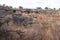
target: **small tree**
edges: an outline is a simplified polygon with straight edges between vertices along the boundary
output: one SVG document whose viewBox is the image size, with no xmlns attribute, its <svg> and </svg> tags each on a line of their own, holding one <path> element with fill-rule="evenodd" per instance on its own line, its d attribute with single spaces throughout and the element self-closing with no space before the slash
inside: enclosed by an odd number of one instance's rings
<svg viewBox="0 0 60 40">
<path fill-rule="evenodd" d="M 19 6 L 19 9 L 23 9 L 23 7 L 21 6 Z"/>
<path fill-rule="evenodd" d="M 37 7 L 37 9 L 42 10 L 42 8 L 41 7 Z"/>
<path fill-rule="evenodd" d="M 53 10 L 56 10 L 56 8 L 53 8 Z"/>
<path fill-rule="evenodd" d="M 3 4 L 3 7 L 5 7 L 5 4 Z"/>
<path fill-rule="evenodd" d="M 48 10 L 48 7 L 45 7 L 45 10 Z"/>
</svg>

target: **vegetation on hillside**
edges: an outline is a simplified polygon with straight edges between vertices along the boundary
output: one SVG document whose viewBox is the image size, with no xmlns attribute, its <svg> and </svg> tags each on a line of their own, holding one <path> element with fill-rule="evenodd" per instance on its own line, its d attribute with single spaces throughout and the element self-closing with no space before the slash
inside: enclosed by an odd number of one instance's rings
<svg viewBox="0 0 60 40">
<path fill-rule="evenodd" d="M 56 8 L 52 9 L 47 7 L 45 7 L 45 9 L 40 8 L 42 7 L 37 7 L 36 9 L 32 9 L 24 8 L 20 6 L 18 10 L 18 8 L 13 8 L 8 6 L 2 5 L 4 6 L 0 6 L 0 16 L 1 14 L 0 19 L 0 40 L 60 40 L 60 9 L 54 9 Z"/>
</svg>

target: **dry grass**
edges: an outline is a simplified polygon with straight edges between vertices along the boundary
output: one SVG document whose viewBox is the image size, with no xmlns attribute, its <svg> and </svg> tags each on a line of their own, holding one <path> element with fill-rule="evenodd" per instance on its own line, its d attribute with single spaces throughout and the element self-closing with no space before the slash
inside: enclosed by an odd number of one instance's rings
<svg viewBox="0 0 60 40">
<path fill-rule="evenodd" d="M 37 14 L 36 12 L 35 14 L 33 13 L 29 14 L 26 14 L 27 16 L 33 18 L 34 20 L 35 22 L 36 20 L 36 23 L 31 25 L 29 25 L 26 27 L 22 25 L 20 26 L 16 26 L 15 24 L 11 24 L 8 28 L 8 29 L 13 30 L 19 30 L 23 32 L 25 33 L 19 34 L 15 33 L 17 32 L 12 32 L 4 33 L 4 34 L 1 38 L 1 40 L 56 40 L 60 40 L 60 16 L 58 15 L 53 14 L 55 15 L 48 14 L 50 15 L 47 15 L 43 13 Z M 23 15 L 25 15 L 24 13 Z M 4 35 L 5 35 L 5 36 L 4 37 Z M 7 35 L 8 35 L 8 36 L 7 37 Z M 6 39 L 4 39 L 4 38 L 5 38 Z"/>
</svg>

